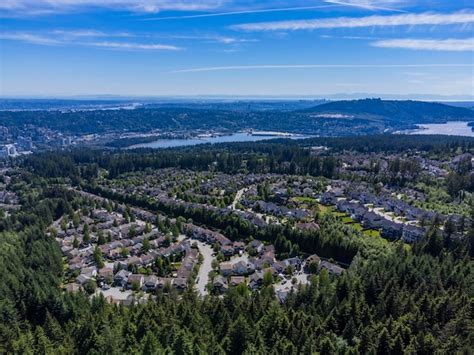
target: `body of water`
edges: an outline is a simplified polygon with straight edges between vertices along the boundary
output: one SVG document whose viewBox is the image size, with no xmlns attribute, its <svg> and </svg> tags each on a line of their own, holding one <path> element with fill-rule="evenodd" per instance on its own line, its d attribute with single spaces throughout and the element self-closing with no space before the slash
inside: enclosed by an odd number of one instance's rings
<svg viewBox="0 0 474 355">
<path fill-rule="evenodd" d="M 474 133 L 468 123 L 463 121 L 454 121 L 441 124 L 422 124 L 418 125 L 421 129 L 412 130 L 406 133 L 411 134 L 434 135 L 453 135 L 474 137 Z"/>
<path fill-rule="evenodd" d="M 259 141 L 280 138 L 298 139 L 309 138 L 309 136 L 297 135 L 291 135 L 286 133 L 276 132 L 272 134 L 265 133 L 261 135 L 257 133 L 253 135 L 246 133 L 240 132 L 235 134 L 220 136 L 202 137 L 198 137 L 190 139 L 162 139 L 152 142 L 134 145 L 129 147 L 129 149 L 138 148 L 166 148 L 188 146 L 211 143 L 212 144 L 219 143 L 242 142 L 246 142 Z"/>
</svg>

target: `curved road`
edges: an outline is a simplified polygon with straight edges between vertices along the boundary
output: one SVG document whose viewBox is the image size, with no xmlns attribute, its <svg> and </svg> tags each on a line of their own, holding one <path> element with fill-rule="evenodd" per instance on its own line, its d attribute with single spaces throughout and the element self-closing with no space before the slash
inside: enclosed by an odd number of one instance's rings
<svg viewBox="0 0 474 355">
<path fill-rule="evenodd" d="M 247 191 L 248 189 L 248 187 L 244 188 L 243 188 L 237 191 L 234 199 L 232 203 L 229 207 L 233 210 L 236 210 L 236 206 L 238 202 L 239 202 L 243 195 L 243 193 Z"/>
<path fill-rule="evenodd" d="M 203 262 L 200 266 L 198 274 L 198 282 L 196 283 L 196 287 L 201 295 L 204 296 L 208 293 L 206 286 L 209 281 L 209 272 L 212 271 L 213 249 L 209 245 L 204 243 L 200 241 L 192 241 L 198 244 L 199 251 L 203 256 Z"/>
</svg>

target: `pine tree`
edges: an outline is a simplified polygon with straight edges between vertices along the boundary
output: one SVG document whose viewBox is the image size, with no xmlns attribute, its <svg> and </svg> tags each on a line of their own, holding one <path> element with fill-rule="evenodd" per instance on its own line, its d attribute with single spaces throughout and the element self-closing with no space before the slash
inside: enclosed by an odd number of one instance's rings
<svg viewBox="0 0 474 355">
<path fill-rule="evenodd" d="M 156 337 L 152 332 L 148 331 L 143 338 L 141 342 L 142 354 L 145 355 L 156 355 L 164 353 Z"/>
<path fill-rule="evenodd" d="M 237 319 L 231 326 L 229 330 L 229 338 L 230 342 L 228 351 L 233 354 L 242 354 L 246 349 L 250 340 L 251 336 L 251 329 L 249 325 L 245 319 L 241 314 Z"/>
<path fill-rule="evenodd" d="M 377 354 L 383 355 L 390 354 L 391 352 L 392 344 L 391 346 L 391 341 L 389 333 L 385 327 L 384 327 L 380 333 L 377 349 Z"/>
</svg>

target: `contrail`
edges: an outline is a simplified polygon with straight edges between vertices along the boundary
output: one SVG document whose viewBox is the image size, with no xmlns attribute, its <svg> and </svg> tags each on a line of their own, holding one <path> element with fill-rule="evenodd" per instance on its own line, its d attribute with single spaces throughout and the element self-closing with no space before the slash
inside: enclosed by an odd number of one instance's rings
<svg viewBox="0 0 474 355">
<path fill-rule="evenodd" d="M 430 67 L 434 68 L 453 67 L 472 67 L 472 64 L 436 63 L 431 64 L 303 64 L 273 65 L 241 65 L 225 66 L 205 67 L 182 69 L 172 71 L 167 73 L 179 73 L 200 72 L 223 71 L 247 70 L 284 69 L 300 69 L 341 68 L 341 69 L 348 68 L 423 68 Z"/>
<path fill-rule="evenodd" d="M 143 19 L 145 21 L 158 21 L 162 20 L 185 19 L 201 18 L 210 17 L 227 16 L 245 14 L 261 13 L 278 12 L 296 11 L 303 10 L 309 10 L 316 9 L 337 7 L 344 6 L 343 4 L 333 4 L 329 5 L 310 6 L 302 7 L 277 8 L 271 9 L 249 10 L 236 11 L 213 13 L 193 15 L 177 16 L 158 17 Z"/>
</svg>

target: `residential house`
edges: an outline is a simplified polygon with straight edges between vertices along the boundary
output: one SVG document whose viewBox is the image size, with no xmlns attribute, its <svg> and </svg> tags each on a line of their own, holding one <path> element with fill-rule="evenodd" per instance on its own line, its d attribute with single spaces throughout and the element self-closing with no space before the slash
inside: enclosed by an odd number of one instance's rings
<svg viewBox="0 0 474 355">
<path fill-rule="evenodd" d="M 255 267 L 250 263 L 246 263 L 245 261 L 239 261 L 233 265 L 233 274 L 240 275 L 244 275 L 249 274 L 255 271 Z"/>
<path fill-rule="evenodd" d="M 292 266 L 294 269 L 298 271 L 301 270 L 302 261 L 301 260 L 299 257 L 292 257 L 294 258 L 290 258 L 283 260 L 283 261 L 286 266 L 287 269 L 289 267 L 287 266 Z"/>
<path fill-rule="evenodd" d="M 337 199 L 336 195 L 332 192 L 326 192 L 322 194 L 321 195 L 319 199 L 320 202 L 325 205 L 334 205 L 337 203 Z"/>
<path fill-rule="evenodd" d="M 239 252 L 240 251 L 244 251 L 245 249 L 245 243 L 243 242 L 237 241 L 233 243 L 233 248 L 234 246 L 235 251 Z"/>
<path fill-rule="evenodd" d="M 364 227 L 372 229 L 378 229 L 381 227 L 382 223 L 383 217 L 379 215 L 374 212 L 370 211 L 365 214 L 363 219 L 363 223 Z"/>
<path fill-rule="evenodd" d="M 385 219 L 384 219 L 381 224 L 381 229 L 382 227 L 381 234 L 382 236 L 393 240 L 400 238 L 402 235 L 403 225 L 402 223 L 398 223 Z"/>
<path fill-rule="evenodd" d="M 154 263 L 155 259 L 155 257 L 153 255 L 149 254 L 145 254 L 140 257 L 141 263 L 142 265 L 146 267 L 150 266 Z"/>
<path fill-rule="evenodd" d="M 250 279 L 249 286 L 251 290 L 255 290 L 262 286 L 263 282 L 263 275 L 264 275 L 263 271 L 257 271 L 250 276 Z"/>
<path fill-rule="evenodd" d="M 93 280 L 92 278 L 86 275 L 82 274 L 80 274 L 76 279 L 76 283 L 82 286 L 88 282 Z"/>
<path fill-rule="evenodd" d="M 144 282 L 144 275 L 140 274 L 130 274 L 127 280 L 126 287 L 129 289 L 131 289 L 135 287 L 140 290 L 143 286 Z"/>
<path fill-rule="evenodd" d="M 425 233 L 425 229 L 423 228 L 411 225 L 405 225 L 403 229 L 402 236 L 403 241 L 407 242 L 408 243 L 412 243 L 418 241 L 423 237 Z"/>
<path fill-rule="evenodd" d="M 264 245 L 261 241 L 257 240 L 252 240 L 249 244 L 248 246 L 257 252 L 257 254 L 262 254 L 264 250 Z"/>
<path fill-rule="evenodd" d="M 262 258 L 272 262 L 276 261 L 275 260 L 275 249 L 273 245 L 268 245 L 264 247 L 264 250 Z"/>
<path fill-rule="evenodd" d="M 66 285 L 66 292 L 70 293 L 74 293 L 78 292 L 82 290 L 82 286 L 80 284 L 76 283 L 70 283 Z"/>
<path fill-rule="evenodd" d="M 320 230 L 320 226 L 316 223 L 314 222 L 310 222 L 308 223 L 298 223 L 296 224 L 296 228 L 302 231 L 307 232 L 315 232 Z"/>
<path fill-rule="evenodd" d="M 145 277 L 144 284 L 144 286 L 143 287 L 146 292 L 153 292 L 156 290 L 158 283 L 158 279 L 156 276 L 152 275 L 152 276 Z"/>
<path fill-rule="evenodd" d="M 224 293 L 228 289 L 228 285 L 226 279 L 223 277 L 219 275 L 217 276 L 216 276 L 213 283 L 213 287 L 216 291 L 220 293 Z"/>
<path fill-rule="evenodd" d="M 245 282 L 245 277 L 241 276 L 232 276 L 230 279 L 230 285 L 234 287 L 240 284 L 244 284 Z"/>
<path fill-rule="evenodd" d="M 172 282 L 172 286 L 179 291 L 183 291 L 186 289 L 187 285 L 187 279 L 183 278 L 174 278 Z"/>
<path fill-rule="evenodd" d="M 282 261 L 275 261 L 277 262 L 273 263 L 272 267 L 278 275 L 279 274 L 283 274 L 285 271 L 287 267 L 287 265 Z"/>
<path fill-rule="evenodd" d="M 230 263 L 221 263 L 220 266 L 220 273 L 224 276 L 230 276 L 233 272 L 233 265 Z"/>
<path fill-rule="evenodd" d="M 323 270 L 323 269 L 327 270 L 330 275 L 337 275 L 337 276 L 341 275 L 344 271 L 344 269 L 334 264 L 327 261 L 321 261 L 321 263 L 319 265 L 319 271 Z"/>
<path fill-rule="evenodd" d="M 223 245 L 221 248 L 221 252 L 222 252 L 224 256 L 229 257 L 235 254 L 235 250 L 233 246 L 234 245 Z"/>
<path fill-rule="evenodd" d="M 81 274 L 86 276 L 90 278 L 95 278 L 97 275 L 97 268 L 94 266 L 90 266 L 92 267 L 87 267 L 82 269 L 81 272 Z"/>
<path fill-rule="evenodd" d="M 115 286 L 124 287 L 127 283 L 128 279 L 131 274 L 132 273 L 126 270 L 121 270 L 117 272 L 114 277 L 114 284 Z"/>
<path fill-rule="evenodd" d="M 114 276 L 113 271 L 113 269 L 109 267 L 104 267 L 100 269 L 98 273 L 98 281 L 102 281 L 103 282 L 108 280 L 112 280 Z"/>
<path fill-rule="evenodd" d="M 321 262 L 321 258 L 318 255 L 314 254 L 313 254 L 306 259 L 305 264 L 305 272 L 309 273 L 315 271 L 314 269 L 313 271 L 313 267 L 318 268 Z"/>
<path fill-rule="evenodd" d="M 286 289 L 284 290 L 277 290 L 276 295 L 279 301 L 283 304 L 285 301 L 290 291 Z"/>
<path fill-rule="evenodd" d="M 172 282 L 172 279 L 170 278 L 158 278 L 156 286 L 157 289 L 163 289 L 166 285 L 171 286 Z"/>
</svg>

